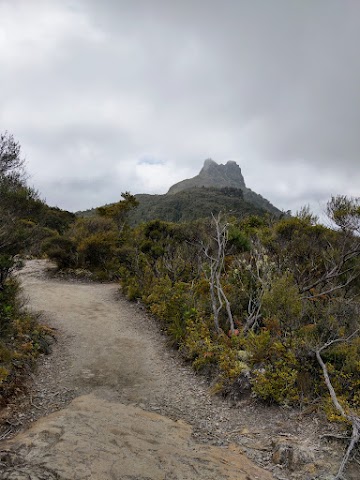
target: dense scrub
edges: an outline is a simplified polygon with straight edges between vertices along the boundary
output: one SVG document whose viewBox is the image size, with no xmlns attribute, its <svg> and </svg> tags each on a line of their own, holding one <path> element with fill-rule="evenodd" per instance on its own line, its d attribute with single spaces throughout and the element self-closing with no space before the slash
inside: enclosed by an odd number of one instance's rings
<svg viewBox="0 0 360 480">
<path fill-rule="evenodd" d="M 10 134 L 6 133 L 0 135 L 0 402 L 16 388 L 23 372 L 30 368 L 39 351 L 46 351 L 47 347 L 45 336 L 49 333 L 47 329 L 39 325 L 37 321 L 24 310 L 19 299 L 19 288 L 11 273 L 20 265 L 20 255 L 39 254 L 41 250 L 40 246 L 42 241 L 51 236 L 63 233 L 74 218 L 73 214 L 48 207 L 39 197 L 36 191 L 26 184 L 23 161 L 20 155 L 20 146 Z"/>
<path fill-rule="evenodd" d="M 54 334 L 50 329 L 40 324 L 35 316 L 30 314 L 24 309 L 19 296 L 19 286 L 16 280 L 10 278 L 0 292 L 0 404 L 4 402 L 6 398 L 20 388 L 23 382 L 23 375 L 31 370 L 35 360 L 39 353 L 48 353 L 49 349 L 48 338 Z"/>
<path fill-rule="evenodd" d="M 128 222 L 129 213 L 138 205 L 135 197 L 126 192 L 122 194 L 122 202 L 98 208 L 97 215 L 78 219 L 70 225 L 65 234 L 61 236 L 57 231 L 42 243 L 42 249 L 61 269 L 89 270 L 94 274 L 94 278 L 102 280 L 118 278 L 121 261 L 121 250 L 125 244 L 131 237 L 131 232 Z"/>
<path fill-rule="evenodd" d="M 316 350 L 328 342 L 334 341 L 323 355 L 335 380 L 336 386 L 346 405 L 360 409 L 360 343 L 357 335 L 342 343 L 359 327 L 358 280 L 358 258 L 350 253 L 357 239 L 312 223 L 308 218 L 290 218 L 271 224 L 258 219 L 219 225 L 220 219 L 215 219 L 207 225 L 178 225 L 154 222 L 136 229 L 122 261 L 121 280 L 125 292 L 129 298 L 141 298 L 161 321 L 175 342 L 198 369 L 210 370 L 216 379 L 214 389 L 242 393 L 251 386 L 252 392 L 265 401 L 292 404 L 320 401 L 331 416 L 335 413 L 328 403 L 327 391 L 315 354 Z"/>
</svg>

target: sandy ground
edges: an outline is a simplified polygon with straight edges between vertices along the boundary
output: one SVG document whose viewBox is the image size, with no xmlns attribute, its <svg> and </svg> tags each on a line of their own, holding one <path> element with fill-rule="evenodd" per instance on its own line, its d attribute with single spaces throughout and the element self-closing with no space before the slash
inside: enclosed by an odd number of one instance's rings
<svg viewBox="0 0 360 480">
<path fill-rule="evenodd" d="M 58 341 L 53 347 L 53 354 L 43 357 L 27 398 L 27 405 L 15 420 L 9 421 L 8 435 L 18 430 L 18 434 L 1 444 L 0 479 L 125 480 L 213 479 L 254 480 L 332 478 L 323 474 L 333 470 L 331 447 L 319 445 L 319 427 L 317 421 L 294 422 L 293 417 L 299 413 L 277 408 L 264 411 L 248 400 L 231 405 L 219 397 L 211 396 L 205 379 L 196 375 L 168 345 L 155 322 L 137 305 L 130 303 L 120 295 L 118 285 L 51 279 L 46 272 L 46 261 L 34 260 L 27 263 L 20 275 L 30 308 L 37 312 L 43 312 L 43 319 L 57 330 Z"/>
</svg>

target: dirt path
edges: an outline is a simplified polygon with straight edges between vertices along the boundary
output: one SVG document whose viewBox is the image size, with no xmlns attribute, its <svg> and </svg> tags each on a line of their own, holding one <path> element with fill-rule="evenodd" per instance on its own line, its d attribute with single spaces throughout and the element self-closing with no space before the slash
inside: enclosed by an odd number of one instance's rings
<svg viewBox="0 0 360 480">
<path fill-rule="evenodd" d="M 42 359 L 26 409 L 12 425 L 21 432 L 2 445 L 2 471 L 0 479 L 63 480 L 155 480 L 196 479 L 269 480 L 273 478 L 321 478 L 312 475 L 319 465 L 331 468 L 325 461 L 324 452 L 316 451 L 317 426 L 310 421 L 300 425 L 294 423 L 288 411 L 271 408 L 261 413 L 249 400 L 233 408 L 220 398 L 209 395 L 206 381 L 192 372 L 166 343 L 157 326 L 139 307 L 126 301 L 119 293 L 117 285 L 88 283 L 48 278 L 45 261 L 34 260 L 27 263 L 20 276 L 31 308 L 35 311 L 42 311 L 47 322 L 58 330 L 58 343 L 53 346 L 53 354 Z M 296 451 L 284 441 L 302 435 L 301 449 Z M 273 459 L 282 464 L 281 468 L 275 467 Z M 296 468 L 296 459 L 304 469 Z M 23 428 L 31 422 L 30 428 Z"/>
<path fill-rule="evenodd" d="M 50 357 L 42 366 L 38 386 L 38 395 L 30 402 L 38 408 L 49 408 L 49 392 L 60 404 L 66 401 L 55 398 L 66 393 L 75 399 L 64 408 L 34 422 L 32 426 L 9 441 L 2 450 L 8 465 L 0 476 L 4 479 L 89 479 L 93 480 L 130 479 L 253 479 L 270 480 L 271 475 L 257 467 L 243 455 L 238 447 L 218 447 L 195 442 L 190 425 L 176 418 L 178 410 L 212 401 L 205 395 L 188 395 L 196 383 L 187 370 L 172 363 L 172 353 L 167 351 L 156 333 L 144 328 L 145 316 L 120 297 L 116 285 L 102 284 L 84 284 L 44 279 L 44 261 L 31 261 L 20 274 L 32 309 L 43 312 L 60 333 L 60 344 L 55 349 L 59 363 L 53 372 Z M 158 413 L 168 413 L 173 419 Z"/>
</svg>

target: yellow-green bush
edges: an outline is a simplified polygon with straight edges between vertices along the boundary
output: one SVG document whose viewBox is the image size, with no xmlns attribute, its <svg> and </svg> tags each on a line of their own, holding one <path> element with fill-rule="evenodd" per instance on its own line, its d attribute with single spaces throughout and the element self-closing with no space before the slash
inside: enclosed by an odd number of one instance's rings
<svg viewBox="0 0 360 480">
<path fill-rule="evenodd" d="M 280 359 L 272 364 L 266 365 L 263 369 L 255 370 L 253 372 L 252 384 L 254 393 L 259 397 L 270 402 L 276 402 L 280 404 L 293 404 L 299 402 L 299 393 L 297 387 L 298 369 L 295 361 L 294 364 L 289 364 L 288 359 Z"/>
<path fill-rule="evenodd" d="M 152 293 L 144 299 L 149 306 L 150 311 L 164 323 L 168 332 L 174 340 L 176 344 L 180 345 L 186 333 L 186 313 L 192 306 L 192 293 L 189 285 L 183 282 L 172 283 L 168 277 L 164 277 L 155 284 L 152 289 Z"/>
<path fill-rule="evenodd" d="M 228 243 L 220 273 L 220 286 L 230 305 L 235 325 L 235 332 L 229 331 L 229 320 L 224 304 L 219 313 L 219 330 L 214 327 L 214 311 L 210 293 L 211 257 L 216 256 L 216 235 L 211 230 L 210 222 L 198 223 L 196 227 L 157 221 L 150 222 L 135 229 L 130 241 L 122 244 L 119 255 L 121 284 L 128 297 L 143 299 L 151 312 L 159 318 L 183 353 L 193 364 L 195 369 L 211 372 L 217 389 L 227 391 L 238 388 L 239 380 L 245 375 L 251 381 L 253 392 L 256 396 L 269 402 L 291 404 L 304 403 L 327 398 L 327 388 L 322 379 L 322 371 L 316 360 L 315 351 L 331 339 L 337 338 L 340 342 L 323 351 L 323 356 L 330 370 L 334 386 L 344 404 L 352 408 L 359 407 L 360 349 L 356 335 L 342 345 L 340 339 L 345 339 L 359 327 L 359 303 L 360 283 L 355 274 L 360 267 L 359 259 L 352 255 L 342 258 L 343 251 L 352 251 L 353 236 L 314 224 L 313 216 L 303 214 L 298 218 L 283 217 L 278 221 L 262 219 L 248 219 L 230 226 L 227 237 Z M 333 269 L 334 261 L 344 272 L 338 277 Z M 347 282 L 349 270 L 355 278 Z M 215 296 L 219 292 L 214 286 Z"/>
</svg>

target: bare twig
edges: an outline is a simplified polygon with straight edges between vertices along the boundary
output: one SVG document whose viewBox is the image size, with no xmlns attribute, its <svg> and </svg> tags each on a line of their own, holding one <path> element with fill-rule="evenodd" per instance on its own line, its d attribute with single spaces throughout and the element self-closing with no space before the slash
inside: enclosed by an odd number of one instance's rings
<svg viewBox="0 0 360 480">
<path fill-rule="evenodd" d="M 234 322 L 230 303 L 223 289 L 221 281 L 221 275 L 224 270 L 225 257 L 225 253 L 228 240 L 228 224 L 221 221 L 221 213 L 216 218 L 212 213 L 212 223 L 215 228 L 215 236 L 211 237 L 215 245 L 214 253 L 210 253 L 210 244 L 201 243 L 202 251 L 208 261 L 208 266 L 210 271 L 207 275 L 207 280 L 209 281 L 210 295 L 214 319 L 214 324 L 217 331 L 220 329 L 219 322 L 219 316 L 225 302 L 225 304 L 228 320 L 231 332 L 234 332 Z"/>
<path fill-rule="evenodd" d="M 346 339 L 336 339 L 329 341 L 315 351 L 316 357 L 322 369 L 325 381 L 333 403 L 338 412 L 352 425 L 352 433 L 350 442 L 342 460 L 337 474 L 334 480 L 342 480 L 344 471 L 354 448 L 360 439 L 360 417 L 359 417 L 353 413 L 347 414 L 339 401 L 334 388 L 331 382 L 327 367 L 321 356 L 321 352 L 333 344 L 341 342 L 347 342 L 357 334 L 359 330 L 357 330 Z"/>
</svg>

